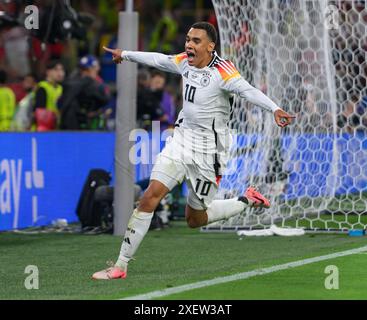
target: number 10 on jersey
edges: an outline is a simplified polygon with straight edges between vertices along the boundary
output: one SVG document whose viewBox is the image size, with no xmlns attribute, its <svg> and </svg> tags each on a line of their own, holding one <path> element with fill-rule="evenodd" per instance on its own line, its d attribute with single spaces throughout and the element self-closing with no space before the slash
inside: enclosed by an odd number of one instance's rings
<svg viewBox="0 0 367 320">
<path fill-rule="evenodd" d="M 186 84 L 184 99 L 189 102 L 194 103 L 194 98 L 196 90 L 196 87 L 192 86 L 188 84 Z"/>
</svg>

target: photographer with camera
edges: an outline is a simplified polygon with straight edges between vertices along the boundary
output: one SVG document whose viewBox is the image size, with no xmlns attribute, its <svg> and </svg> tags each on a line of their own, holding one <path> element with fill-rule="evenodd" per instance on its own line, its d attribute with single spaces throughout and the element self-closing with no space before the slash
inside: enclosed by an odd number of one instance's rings
<svg viewBox="0 0 367 320">
<path fill-rule="evenodd" d="M 79 64 L 79 73 L 75 76 L 68 79 L 65 83 L 63 96 L 60 102 L 61 114 L 61 121 L 60 128 L 66 130 L 90 130 L 103 129 L 103 124 L 100 123 L 103 117 L 103 107 L 109 102 L 110 97 L 103 83 L 99 80 L 98 73 L 100 69 L 98 60 L 93 55 L 88 55 L 81 58 Z"/>
</svg>

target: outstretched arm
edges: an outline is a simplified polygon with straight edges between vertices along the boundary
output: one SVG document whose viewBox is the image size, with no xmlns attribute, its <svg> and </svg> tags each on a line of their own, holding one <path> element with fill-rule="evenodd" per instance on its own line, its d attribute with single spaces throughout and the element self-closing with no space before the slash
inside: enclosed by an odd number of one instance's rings
<svg viewBox="0 0 367 320">
<path fill-rule="evenodd" d="M 175 56 L 163 55 L 165 54 L 150 52 L 130 51 L 126 51 L 119 49 L 114 49 L 103 47 L 104 50 L 112 54 L 112 59 L 117 65 L 123 61 L 129 61 L 147 65 L 151 67 L 154 67 L 163 71 L 169 72 L 176 73 L 180 74 L 179 62 Z"/>
<path fill-rule="evenodd" d="M 222 78 L 221 81 L 221 88 L 229 92 L 235 93 L 250 102 L 254 104 L 263 108 L 268 111 L 273 112 L 275 121 L 278 126 L 284 127 L 290 124 L 292 120 L 295 116 L 289 114 L 276 105 L 273 101 L 262 92 L 256 88 L 250 85 L 239 73 L 234 66 L 230 61 L 225 61 L 227 62 L 222 63 L 223 68 L 221 68 L 221 65 L 218 65 L 218 70 Z"/>
<path fill-rule="evenodd" d="M 238 81 L 237 85 L 235 87 L 237 92 L 241 97 L 246 99 L 246 100 L 267 110 L 273 112 L 275 121 L 278 126 L 284 127 L 290 124 L 292 120 L 295 116 L 289 114 L 276 105 L 271 99 L 258 89 L 252 86 L 246 81 L 241 77 Z"/>
</svg>

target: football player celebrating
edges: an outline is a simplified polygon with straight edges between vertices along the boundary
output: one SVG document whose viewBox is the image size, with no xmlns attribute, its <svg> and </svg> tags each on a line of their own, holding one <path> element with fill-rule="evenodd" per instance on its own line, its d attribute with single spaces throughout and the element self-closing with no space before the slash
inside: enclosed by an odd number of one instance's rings
<svg viewBox="0 0 367 320">
<path fill-rule="evenodd" d="M 132 213 L 118 259 L 113 267 L 94 273 L 92 279 L 114 279 L 126 277 L 128 264 L 134 255 L 149 228 L 154 211 L 163 197 L 174 187 L 186 179 L 189 190 L 185 214 L 188 227 L 195 228 L 239 214 L 247 207 L 270 207 L 270 202 L 253 187 L 249 187 L 243 196 L 224 200 L 213 200 L 218 188 L 220 177 L 226 166 L 229 148 L 228 137 L 228 124 L 230 112 L 229 98 L 233 93 L 266 110 L 273 113 L 276 124 L 281 127 L 289 125 L 294 117 L 283 110 L 259 90 L 250 85 L 239 73 L 233 63 L 218 56 L 215 50 L 217 35 L 214 26 L 206 22 L 199 22 L 192 25 L 186 36 L 185 52 L 174 56 L 148 52 L 125 51 L 120 49 L 103 48 L 112 54 L 113 62 L 130 61 L 147 65 L 164 71 L 181 74 L 183 83 L 183 107 L 176 122 L 173 137 L 158 156 L 151 173 L 149 186 L 146 190 L 138 206 Z"/>
</svg>

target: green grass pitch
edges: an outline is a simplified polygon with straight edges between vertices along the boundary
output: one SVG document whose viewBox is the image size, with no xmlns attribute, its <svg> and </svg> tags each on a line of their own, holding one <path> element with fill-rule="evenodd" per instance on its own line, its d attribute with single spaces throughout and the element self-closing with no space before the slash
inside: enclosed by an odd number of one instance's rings
<svg viewBox="0 0 367 320">
<path fill-rule="evenodd" d="M 116 259 L 120 248 L 121 238 L 109 235 L 45 234 L 36 234 L 28 235 L 12 233 L 0 233 L 0 299 L 117 299 L 182 285 L 257 269 L 360 247 L 367 245 L 367 237 L 353 237 L 343 234 L 314 235 L 310 234 L 299 237 L 270 237 L 244 238 L 240 241 L 236 233 L 203 233 L 196 229 L 189 229 L 183 221 L 173 221 L 171 228 L 158 231 L 149 231 L 136 255 L 136 260 L 131 262 L 127 279 L 111 281 L 94 281 L 90 278 L 92 273 L 105 267 L 106 261 Z M 315 263 L 251 278 L 179 293 L 161 299 L 367 299 L 367 273 L 366 268 L 367 254 L 362 253 Z M 324 286 L 326 275 L 324 271 L 326 265 L 335 265 L 339 268 L 340 286 L 338 290 L 327 290 Z M 39 290 L 27 290 L 24 285 L 26 277 L 25 271 L 26 265 L 37 265 L 39 272 Z"/>
</svg>

